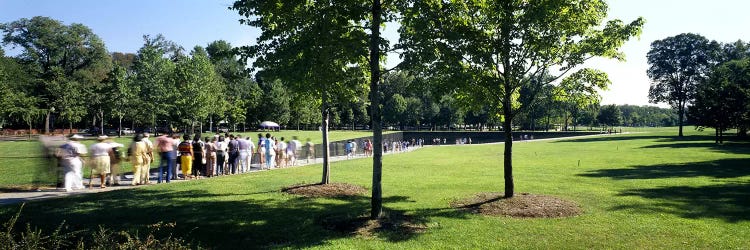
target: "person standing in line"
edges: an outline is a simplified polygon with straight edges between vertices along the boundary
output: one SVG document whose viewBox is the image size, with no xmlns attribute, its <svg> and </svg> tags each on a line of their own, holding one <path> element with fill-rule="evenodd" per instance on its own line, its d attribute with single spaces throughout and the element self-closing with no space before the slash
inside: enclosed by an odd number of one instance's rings
<svg viewBox="0 0 750 250">
<path fill-rule="evenodd" d="M 239 157 L 239 143 L 237 139 L 234 135 L 230 135 L 230 140 L 228 144 L 229 159 L 228 160 L 229 173 L 233 174 L 237 174 L 237 168 Z"/>
<path fill-rule="evenodd" d="M 294 166 L 294 155 L 295 147 L 296 147 L 293 140 L 292 141 L 288 141 L 286 142 L 285 157 L 285 164 L 288 166 Z"/>
<path fill-rule="evenodd" d="M 214 174 L 216 162 L 216 148 L 215 144 L 216 138 L 214 137 L 206 137 L 205 139 L 206 155 L 207 158 L 206 163 L 206 172 L 205 172 L 207 177 L 212 177 L 216 174 Z"/>
<path fill-rule="evenodd" d="M 348 140 L 345 144 L 345 155 L 348 160 L 352 155 L 352 145 L 353 145 L 351 140 Z"/>
<path fill-rule="evenodd" d="M 111 143 L 105 142 L 108 136 L 104 135 L 98 137 L 97 140 L 98 142 L 90 146 L 91 158 L 91 174 L 89 184 L 89 189 L 93 189 L 93 179 L 95 175 L 99 175 L 100 179 L 100 188 L 105 188 L 105 180 L 107 176 L 110 172 L 110 156 L 109 152 L 111 151 L 112 147 Z"/>
<path fill-rule="evenodd" d="M 351 153 L 354 158 L 356 155 L 357 148 L 358 144 L 357 144 L 356 140 L 351 140 L 352 146 L 352 148 Z"/>
<path fill-rule="evenodd" d="M 133 170 L 133 177 L 131 185 L 139 185 L 143 183 L 141 179 L 142 175 L 143 165 L 145 165 L 148 159 L 147 152 L 147 144 L 143 141 L 144 135 L 139 133 L 134 136 L 133 142 L 132 142 L 128 151 Z"/>
<path fill-rule="evenodd" d="M 291 163 L 294 166 L 298 165 L 297 164 L 297 160 L 299 153 L 298 151 L 302 148 L 303 144 L 299 141 L 297 136 L 293 136 L 291 142 L 290 140 L 289 146 L 292 147 Z"/>
<path fill-rule="evenodd" d="M 60 159 L 60 163 L 64 170 L 64 185 L 65 191 L 69 192 L 77 189 L 81 189 L 85 188 L 82 182 L 82 169 L 84 162 L 82 158 L 87 152 L 85 146 L 78 141 L 84 137 L 78 135 L 74 135 L 69 138 L 69 141 L 62 145 L 58 148 L 55 155 Z"/>
<path fill-rule="evenodd" d="M 171 177 L 176 174 L 173 174 L 176 158 L 175 146 L 174 141 L 171 137 L 171 133 L 168 137 L 167 135 L 162 135 L 156 138 L 157 150 L 159 151 L 161 160 L 157 170 L 159 171 L 158 176 L 157 183 L 162 183 L 162 180 L 169 184 Z M 165 170 L 166 172 L 166 176 L 164 176 Z"/>
<path fill-rule="evenodd" d="M 183 140 L 178 146 L 178 150 L 180 154 L 181 171 L 184 179 L 189 179 L 191 175 L 192 167 L 193 153 L 192 142 L 188 140 L 191 138 L 187 134 L 183 136 Z"/>
<path fill-rule="evenodd" d="M 147 149 L 147 151 L 148 161 L 141 167 L 143 168 L 141 172 L 142 176 L 141 177 L 142 184 L 150 184 L 150 171 L 152 162 L 154 161 L 153 152 L 154 147 L 152 142 L 149 140 L 150 134 L 148 133 L 144 133 L 144 137 L 143 140 L 146 145 Z"/>
<path fill-rule="evenodd" d="M 247 162 L 248 157 L 248 153 L 249 143 L 247 140 L 243 139 L 241 135 L 237 135 L 237 141 L 239 153 L 238 158 L 238 169 L 239 167 L 238 172 L 240 173 L 244 173 L 248 171 L 248 168 L 249 162 Z"/>
<path fill-rule="evenodd" d="M 121 178 L 120 175 L 120 164 L 123 156 L 122 153 L 123 144 L 117 143 L 109 139 L 108 143 L 110 144 L 111 148 L 108 152 L 110 160 L 110 173 L 109 178 L 106 185 L 110 185 L 119 186 Z"/>
<path fill-rule="evenodd" d="M 280 140 L 275 140 L 277 150 L 276 151 L 277 155 L 276 160 L 277 158 L 277 166 L 280 168 L 286 167 L 286 151 L 287 145 L 284 141 L 284 137 L 281 137 Z"/>
<path fill-rule="evenodd" d="M 169 177 L 172 181 L 178 179 L 181 167 L 180 157 L 178 149 L 178 146 L 181 142 L 178 134 L 174 134 L 172 135 L 173 143 L 173 152 L 175 164 L 174 165 L 173 172 L 172 170 L 173 175 Z"/>
<path fill-rule="evenodd" d="M 306 161 L 308 164 L 311 157 L 314 161 L 315 159 L 315 152 L 314 143 L 312 143 L 310 138 L 307 138 L 306 141 L 305 146 L 306 156 L 305 154 L 306 160 Z"/>
<path fill-rule="evenodd" d="M 191 174 L 192 174 L 193 178 L 197 178 L 201 175 L 205 175 L 205 144 L 201 140 L 200 134 L 196 134 L 193 139 L 192 143 L 193 151 L 193 162 Z"/>
<path fill-rule="evenodd" d="M 246 141 L 248 145 L 246 163 L 247 161 L 247 167 L 246 171 L 248 172 L 251 170 L 252 166 L 252 161 L 253 153 L 255 150 L 255 145 L 253 141 L 252 142 L 251 137 L 247 136 L 249 137 L 246 137 Z"/>
<path fill-rule="evenodd" d="M 219 137 L 215 143 L 216 151 L 216 175 L 221 175 L 225 174 L 224 169 L 226 161 L 226 154 L 227 146 L 225 142 L 225 138 L 223 136 L 219 136 Z"/>
<path fill-rule="evenodd" d="M 258 143 L 256 151 L 257 151 L 259 162 L 259 168 L 262 169 L 265 163 L 265 157 L 264 146 L 265 138 L 260 132 L 258 135 Z"/>
<path fill-rule="evenodd" d="M 270 170 L 274 165 L 275 159 L 275 153 L 276 147 L 274 142 L 272 138 L 271 137 L 270 133 L 266 133 L 266 138 L 264 141 L 264 148 L 266 169 Z"/>
</svg>

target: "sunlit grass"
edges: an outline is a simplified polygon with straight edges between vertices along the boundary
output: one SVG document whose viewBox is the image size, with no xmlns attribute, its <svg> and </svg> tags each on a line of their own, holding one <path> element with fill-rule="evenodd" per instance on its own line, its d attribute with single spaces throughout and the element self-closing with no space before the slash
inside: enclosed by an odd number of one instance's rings
<svg viewBox="0 0 750 250">
<path fill-rule="evenodd" d="M 317 165 L 179 183 L 28 203 L 21 218 L 51 229 L 64 220 L 80 229 L 93 228 L 100 224 L 117 229 L 138 229 L 160 221 L 177 222 L 176 233 L 185 238 L 195 239 L 212 248 L 246 248 L 401 249 L 424 248 L 495 249 L 583 249 L 727 249 L 746 248 L 750 243 L 750 159 L 750 145 L 746 142 L 730 142 L 724 145 L 714 145 L 711 131 L 701 132 L 686 129 L 686 138 L 676 138 L 676 130 L 593 137 L 560 141 L 514 143 L 514 174 L 517 192 L 552 195 L 577 202 L 585 212 L 578 217 L 550 219 L 523 219 L 488 217 L 459 212 L 448 207 L 450 201 L 480 192 L 503 192 L 502 144 L 484 145 L 438 146 L 384 157 L 383 194 L 387 213 L 406 213 L 429 227 L 425 233 L 395 235 L 386 233 L 365 237 L 325 229 L 320 221 L 333 217 L 354 217 L 369 213 L 369 197 L 338 199 L 308 199 L 281 193 L 280 188 L 293 184 L 318 182 L 322 169 Z M 334 163 L 330 180 L 371 187 L 372 163 L 368 158 Z M 19 206 L 13 205 L 0 208 L 1 218 L 8 218 Z"/>
</svg>

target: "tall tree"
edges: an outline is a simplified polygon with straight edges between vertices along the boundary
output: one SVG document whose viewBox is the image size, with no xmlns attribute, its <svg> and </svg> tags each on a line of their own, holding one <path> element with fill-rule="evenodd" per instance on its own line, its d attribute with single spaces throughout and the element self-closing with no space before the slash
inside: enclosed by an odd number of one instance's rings
<svg viewBox="0 0 750 250">
<path fill-rule="evenodd" d="M 177 96 L 175 102 L 175 110 L 174 114 L 181 118 L 185 124 L 188 124 L 191 129 L 191 133 L 195 133 L 195 122 L 199 122 L 208 117 L 215 101 L 215 97 L 217 93 L 223 93 L 223 86 L 220 82 L 213 65 L 208 58 L 208 56 L 202 47 L 196 46 L 191 53 L 191 57 L 183 57 L 177 62 L 174 73 L 174 80 L 176 84 L 176 90 Z"/>
<path fill-rule="evenodd" d="M 618 106 L 617 107 L 615 104 L 602 106 L 597 117 L 598 123 L 608 126 L 614 126 L 618 125 L 622 123 L 622 114 Z"/>
<path fill-rule="evenodd" d="M 223 118 L 228 118 L 233 124 L 239 123 L 256 125 L 264 120 L 258 116 L 264 113 L 260 106 L 263 92 L 257 82 L 253 80 L 246 68 L 245 63 L 240 61 L 237 56 L 236 49 L 229 43 L 222 40 L 211 42 L 206 49 L 223 83 L 225 91 L 224 93 L 214 93 L 216 106 L 211 110 L 216 111 L 210 116 L 217 116 Z"/>
<path fill-rule="evenodd" d="M 368 13 L 363 11 L 366 7 L 363 3 L 356 1 L 342 2 L 330 0 L 322 1 L 272 2 L 255 0 L 240 0 L 235 2 L 232 8 L 246 18 L 239 21 L 251 26 L 260 28 L 262 32 L 255 45 L 240 48 L 243 56 L 256 59 L 253 63 L 254 67 L 261 69 L 260 76 L 265 81 L 281 80 L 295 92 L 308 91 L 319 97 L 321 101 L 323 144 L 323 175 L 321 183 L 326 184 L 330 181 L 330 166 L 328 156 L 328 124 L 332 106 L 330 102 L 342 95 L 356 96 L 356 90 L 362 90 L 366 71 L 359 67 L 367 58 L 367 35 L 364 27 L 360 25 Z"/>
<path fill-rule="evenodd" d="M 134 123 L 151 125 L 152 127 L 157 125 L 157 119 L 162 120 L 171 120 L 171 116 L 176 110 L 175 101 L 177 97 L 175 92 L 176 86 L 174 79 L 174 73 L 176 66 L 174 60 L 178 60 L 182 55 L 182 48 L 175 45 L 161 35 L 153 37 L 147 35 L 143 37 L 144 41 L 144 45 L 139 50 L 133 66 L 132 87 L 133 94 L 138 98 L 135 104 L 139 109 L 147 111 L 133 117 Z"/>
<path fill-rule="evenodd" d="M 0 25 L 0 30 L 4 31 L 3 44 L 23 48 L 19 57 L 23 63 L 28 65 L 37 83 L 30 94 L 43 100 L 40 109 L 45 110 L 48 122 L 53 107 L 60 111 L 62 117 L 71 124 L 81 120 L 87 111 L 86 106 L 92 97 L 91 90 L 96 88 L 106 76 L 110 66 L 110 59 L 102 40 L 87 27 L 81 24 L 74 23 L 70 25 L 65 25 L 58 21 L 47 17 L 36 16 L 30 19 L 25 18 L 12 22 Z M 49 128 L 45 126 L 45 132 L 49 132 Z"/>
<path fill-rule="evenodd" d="M 733 60 L 722 64 L 716 67 L 705 81 L 697 85 L 695 99 L 691 105 L 688 113 L 697 126 L 715 128 L 716 134 L 716 143 L 723 143 L 723 132 L 733 127 L 739 128 L 749 126 L 747 125 L 750 103 L 750 57 L 743 60 Z"/>
<path fill-rule="evenodd" d="M 555 80 L 594 56 L 623 59 L 624 55 L 617 50 L 631 37 L 640 33 L 644 21 L 640 18 L 628 24 L 615 19 L 602 24 L 607 12 L 607 4 L 602 0 L 527 1 L 523 0 L 475 1 L 409 1 L 401 10 L 402 19 L 400 48 L 405 51 L 404 62 L 426 76 L 433 76 L 449 90 L 457 91 L 458 97 L 484 103 L 494 115 L 502 115 L 505 134 L 504 167 L 505 197 L 514 196 L 514 187 L 512 169 L 512 131 L 514 117 L 526 108 L 519 103 L 520 89 L 525 85 L 543 85 L 548 82 L 540 80 L 553 66 L 560 70 L 551 80 Z"/>
<path fill-rule="evenodd" d="M 650 65 L 647 74 L 652 81 L 649 91 L 649 101 L 653 103 L 667 103 L 677 110 L 679 118 L 679 136 L 683 137 L 683 125 L 685 114 L 685 109 L 688 103 L 694 99 L 696 84 L 704 79 L 715 62 L 718 50 L 718 43 L 710 41 L 701 35 L 689 33 L 685 33 L 652 42 L 651 49 L 646 56 Z"/>
<path fill-rule="evenodd" d="M 564 104 L 566 118 L 564 122 L 565 126 L 563 130 L 567 130 L 568 124 L 568 115 L 572 118 L 573 127 L 576 125 L 580 116 L 586 108 L 593 104 L 598 104 L 601 99 L 599 92 L 607 89 L 610 83 L 606 73 L 598 70 L 590 69 L 583 69 L 565 78 L 555 90 L 554 96 Z"/>
</svg>

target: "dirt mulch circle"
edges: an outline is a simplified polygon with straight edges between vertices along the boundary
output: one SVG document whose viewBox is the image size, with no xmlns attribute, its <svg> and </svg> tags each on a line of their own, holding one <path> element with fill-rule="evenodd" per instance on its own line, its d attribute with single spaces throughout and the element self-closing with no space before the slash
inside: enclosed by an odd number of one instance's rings
<svg viewBox="0 0 750 250">
<path fill-rule="evenodd" d="M 329 217 L 322 219 L 321 223 L 323 227 L 329 230 L 340 232 L 367 238 L 372 238 L 378 236 L 384 236 L 394 240 L 402 240 L 407 239 L 415 235 L 423 233 L 428 229 L 426 222 L 408 215 L 397 213 L 385 213 L 380 219 L 371 219 L 365 215 L 357 217 L 337 216 Z"/>
<path fill-rule="evenodd" d="M 574 202 L 561 199 L 553 196 L 539 195 L 524 193 L 518 194 L 511 198 L 504 198 L 502 193 L 480 193 L 470 198 L 464 199 L 451 202 L 450 207 L 467 210 L 474 213 L 493 216 L 504 216 L 516 218 L 547 218 L 570 217 L 578 215 L 582 213 L 580 206 Z"/>
<path fill-rule="evenodd" d="M 282 189 L 283 192 L 312 198 L 331 197 L 336 197 L 357 196 L 365 194 L 368 191 L 364 187 L 346 183 L 337 183 L 321 184 L 299 184 L 288 187 Z"/>
</svg>

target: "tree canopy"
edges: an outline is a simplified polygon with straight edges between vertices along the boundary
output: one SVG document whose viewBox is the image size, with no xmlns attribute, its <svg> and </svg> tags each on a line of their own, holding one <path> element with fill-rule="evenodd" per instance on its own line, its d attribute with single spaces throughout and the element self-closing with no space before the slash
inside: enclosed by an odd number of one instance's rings
<svg viewBox="0 0 750 250">
<path fill-rule="evenodd" d="M 519 101 L 521 87 L 532 85 L 543 85 L 560 78 L 590 58 L 597 56 L 624 59 L 624 55 L 617 49 L 632 37 L 639 34 L 644 21 L 640 18 L 626 24 L 619 20 L 611 20 L 602 25 L 607 12 L 607 4 L 600 0 L 520 1 L 409 1 L 401 7 L 402 25 L 400 29 L 401 42 L 398 47 L 404 51 L 404 63 L 427 77 L 435 76 L 433 81 L 449 91 L 456 91 L 458 98 L 479 102 L 490 108 L 492 113 L 503 117 L 506 134 L 504 158 L 505 196 L 512 197 L 514 193 L 512 170 L 512 122 L 515 116 L 525 109 Z M 554 67 L 558 72 L 548 81 L 541 76 L 549 74 Z"/>
</svg>

